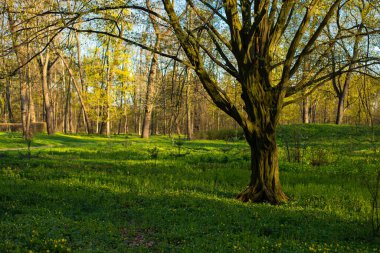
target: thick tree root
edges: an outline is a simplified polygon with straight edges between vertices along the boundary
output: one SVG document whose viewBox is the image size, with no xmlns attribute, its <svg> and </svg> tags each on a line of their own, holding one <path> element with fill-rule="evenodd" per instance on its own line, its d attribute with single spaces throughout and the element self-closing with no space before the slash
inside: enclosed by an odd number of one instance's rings
<svg viewBox="0 0 380 253">
<path fill-rule="evenodd" d="M 236 198 L 237 199 L 243 202 L 264 203 L 269 203 L 275 205 L 277 205 L 288 202 L 288 197 L 280 190 L 276 192 L 267 189 L 261 188 L 263 189 L 257 189 L 257 187 L 249 186 L 248 188 L 239 194 Z"/>
</svg>

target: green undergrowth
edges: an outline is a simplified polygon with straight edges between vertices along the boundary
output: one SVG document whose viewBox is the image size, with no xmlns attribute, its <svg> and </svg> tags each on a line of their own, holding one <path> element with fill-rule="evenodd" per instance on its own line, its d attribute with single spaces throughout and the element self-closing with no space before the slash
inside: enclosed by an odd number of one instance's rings
<svg viewBox="0 0 380 253">
<path fill-rule="evenodd" d="M 15 150 L 10 148 L 25 148 L 26 144 L 19 134 L 1 133 L 0 141 L 0 252 L 380 252 L 379 237 L 373 234 L 369 218 L 371 210 L 370 196 L 366 182 L 379 167 L 380 128 L 324 125 L 291 125 L 280 127 L 278 133 L 281 179 L 284 190 L 290 198 L 289 203 L 279 206 L 264 204 L 241 203 L 233 199 L 249 181 L 249 149 L 244 141 L 203 140 L 187 141 L 175 137 L 155 136 L 147 141 L 133 135 L 123 135 L 111 137 L 57 134 L 53 136 L 41 135 L 33 136 L 31 156 L 26 155 L 26 149 Z"/>
</svg>

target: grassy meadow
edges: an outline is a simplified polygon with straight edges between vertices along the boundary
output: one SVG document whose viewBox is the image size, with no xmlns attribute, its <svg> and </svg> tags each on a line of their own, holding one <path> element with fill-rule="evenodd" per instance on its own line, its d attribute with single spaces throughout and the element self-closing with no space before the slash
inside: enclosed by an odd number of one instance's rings
<svg viewBox="0 0 380 253">
<path fill-rule="evenodd" d="M 243 140 L 200 140 L 188 141 L 162 136 L 154 136 L 149 140 L 144 140 L 135 135 L 116 135 L 111 137 L 57 134 L 53 136 L 42 134 L 34 136 L 30 151 L 19 133 L 0 133 L 0 252 L 380 252 L 380 239 L 373 232 L 370 220 L 371 208 L 371 193 L 375 172 L 380 169 L 380 126 L 373 129 L 366 127 L 326 125 L 290 125 L 280 127 L 278 134 L 278 144 L 280 148 L 280 176 L 284 190 L 291 199 L 287 204 L 276 206 L 238 202 L 233 198 L 247 185 L 249 178 L 249 148 Z"/>
</svg>

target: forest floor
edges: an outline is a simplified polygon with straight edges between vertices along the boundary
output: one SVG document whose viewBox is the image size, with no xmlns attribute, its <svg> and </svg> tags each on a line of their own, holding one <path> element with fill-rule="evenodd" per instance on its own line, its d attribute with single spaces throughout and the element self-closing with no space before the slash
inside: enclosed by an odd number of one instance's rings
<svg viewBox="0 0 380 253">
<path fill-rule="evenodd" d="M 116 135 L 112 137 L 58 134 L 51 136 L 41 134 L 33 137 L 32 146 L 40 148 L 28 150 L 26 144 L 18 133 L 0 133 L 0 252 L 341 252 L 380 252 L 380 237 L 373 233 L 371 218 L 371 193 L 375 190 L 374 173 L 380 169 L 380 127 L 373 128 L 350 126 L 318 125 L 282 125 L 278 132 L 278 144 L 280 148 L 280 176 L 284 190 L 290 198 L 289 203 L 278 206 L 238 202 L 235 197 L 249 181 L 249 148 L 244 141 L 216 141 L 204 140 L 186 141 L 175 137 L 155 136 L 148 140 L 144 140 L 135 135 Z"/>
</svg>

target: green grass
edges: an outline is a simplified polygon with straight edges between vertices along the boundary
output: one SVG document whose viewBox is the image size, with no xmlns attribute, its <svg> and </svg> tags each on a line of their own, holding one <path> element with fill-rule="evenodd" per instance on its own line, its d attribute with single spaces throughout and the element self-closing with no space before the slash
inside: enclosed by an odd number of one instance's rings
<svg viewBox="0 0 380 253">
<path fill-rule="evenodd" d="M 378 237 L 373 236 L 369 220 L 370 208 L 369 193 L 362 180 L 379 168 L 379 146 L 380 128 L 371 129 L 362 127 L 323 125 L 281 126 L 278 133 L 281 160 L 280 173 L 284 190 L 292 198 L 288 204 L 279 206 L 264 204 L 240 203 L 233 198 L 249 181 L 249 148 L 243 141 L 235 142 L 198 140 L 184 143 L 179 154 L 174 141 L 167 137 L 157 136 L 145 141 L 135 136 L 114 136 L 110 138 L 96 136 L 36 135 L 31 146 L 40 147 L 32 150 L 31 159 L 27 157 L 26 150 L 8 150 L 12 148 L 23 148 L 27 146 L 19 134 L 0 134 L 0 252 L 234 252 L 380 252 Z M 301 162 L 288 161 L 287 149 L 293 155 L 298 145 L 301 156 Z M 154 158 L 154 148 L 158 150 L 157 162 Z M 321 166 L 313 166 L 319 158 Z"/>
</svg>

